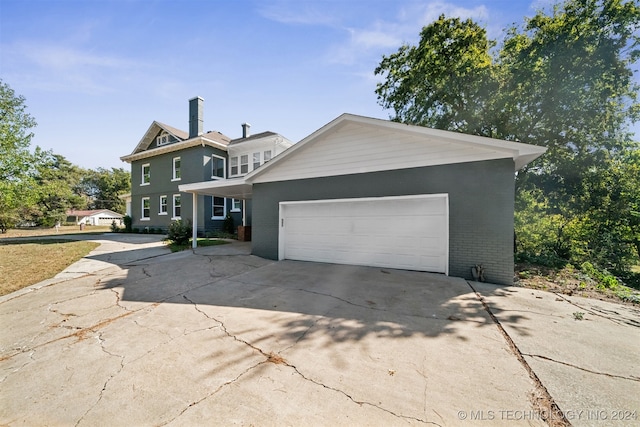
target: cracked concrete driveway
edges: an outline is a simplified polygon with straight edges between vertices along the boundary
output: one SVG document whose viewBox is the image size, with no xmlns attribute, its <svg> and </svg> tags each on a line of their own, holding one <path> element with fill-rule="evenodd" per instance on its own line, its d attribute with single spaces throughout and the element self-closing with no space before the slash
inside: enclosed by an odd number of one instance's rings
<svg viewBox="0 0 640 427">
<path fill-rule="evenodd" d="M 572 319 L 578 303 L 549 297 L 535 298 L 517 288 L 468 283 L 460 279 L 418 272 L 286 261 L 275 262 L 248 255 L 249 245 L 238 243 L 170 254 L 153 236 L 104 236 L 101 247 L 54 279 L 0 298 L 0 425 L 270 425 L 544 425 L 554 399 L 565 418 L 549 420 L 584 425 L 610 425 L 613 410 L 638 411 L 639 377 L 638 311 L 613 304 L 590 308 L 583 323 Z M 567 411 L 581 408 L 605 411 L 609 422 L 573 417 Z"/>
</svg>

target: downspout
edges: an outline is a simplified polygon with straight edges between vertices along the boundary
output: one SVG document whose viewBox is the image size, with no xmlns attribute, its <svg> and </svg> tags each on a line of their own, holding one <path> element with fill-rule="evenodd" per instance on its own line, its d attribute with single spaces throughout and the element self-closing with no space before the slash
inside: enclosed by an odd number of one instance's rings
<svg viewBox="0 0 640 427">
<path fill-rule="evenodd" d="M 192 195 L 193 200 L 192 207 L 193 205 L 192 224 L 192 247 L 193 249 L 197 248 L 197 232 L 198 216 L 197 211 L 198 213 L 198 194 L 194 192 Z"/>
</svg>

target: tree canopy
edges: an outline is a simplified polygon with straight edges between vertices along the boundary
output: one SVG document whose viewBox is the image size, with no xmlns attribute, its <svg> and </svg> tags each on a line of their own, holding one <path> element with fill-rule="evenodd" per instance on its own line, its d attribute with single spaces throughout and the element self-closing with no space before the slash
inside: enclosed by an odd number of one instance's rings
<svg viewBox="0 0 640 427">
<path fill-rule="evenodd" d="M 31 152 L 30 145 L 36 121 L 26 111 L 25 97 L 17 95 L 6 83 L 0 81 L 0 230 L 4 231 L 21 223 L 33 224 L 41 226 L 53 226 L 56 222 L 65 220 L 67 209 L 98 209 L 107 208 L 124 214 L 124 202 L 117 196 L 129 192 L 130 187 L 129 173 L 123 169 L 108 170 L 100 168 L 96 171 L 84 169 L 72 164 L 62 156 L 37 147 Z"/>
<path fill-rule="evenodd" d="M 516 184 L 516 227 L 519 253 L 575 262 L 594 261 L 603 268 L 624 271 L 638 261 L 638 151 L 640 147 L 632 139 L 627 125 L 640 119 L 639 86 L 634 82 L 632 66 L 640 56 L 640 6 L 637 0 L 567 0 L 524 20 L 522 25 L 508 28 L 501 44 L 488 39 L 485 29 L 472 21 L 442 16 L 422 29 L 418 45 L 403 45 L 396 52 L 384 57 L 374 72 L 384 79 L 376 88 L 379 104 L 393 111 L 392 120 L 479 135 L 540 145 L 548 148 L 547 153 L 518 173 Z"/>
</svg>

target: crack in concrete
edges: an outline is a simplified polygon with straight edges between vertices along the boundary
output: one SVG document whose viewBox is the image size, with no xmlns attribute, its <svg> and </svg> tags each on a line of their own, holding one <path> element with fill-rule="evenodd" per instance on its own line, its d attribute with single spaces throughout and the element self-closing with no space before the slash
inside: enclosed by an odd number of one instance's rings
<svg viewBox="0 0 640 427">
<path fill-rule="evenodd" d="M 120 358 L 120 368 L 107 379 L 99 393 L 98 397 L 95 403 L 89 407 L 85 413 L 81 416 L 75 424 L 76 427 L 81 424 L 86 416 L 100 403 L 109 384 L 113 379 L 121 373 L 125 366 L 124 356 L 115 354 L 107 350 L 104 346 L 105 341 L 102 337 L 102 332 L 96 332 L 96 339 L 98 342 L 102 351 L 106 354 L 112 357 Z"/>
<path fill-rule="evenodd" d="M 604 372 L 600 372 L 581 367 L 570 363 L 557 360 L 543 355 L 535 354 L 521 353 L 525 356 L 542 359 L 548 361 L 556 363 L 587 372 L 597 375 L 607 376 L 607 377 L 633 381 L 640 382 L 640 377 L 634 377 L 632 376 L 628 377 L 620 375 L 612 374 Z"/>
<path fill-rule="evenodd" d="M 612 322 L 618 325 L 625 325 L 637 327 L 640 327 L 640 322 L 632 320 L 625 320 L 621 321 L 613 318 L 606 314 L 601 314 L 603 311 L 597 308 L 588 308 L 574 302 L 567 298 L 562 294 L 554 293 L 556 295 L 560 298 L 572 305 L 585 311 L 592 315 L 603 318 Z M 615 315 L 620 313 L 614 312 Z"/>
<path fill-rule="evenodd" d="M 20 366 L 8 372 L 1 378 L 0 379 L 0 384 L 4 382 L 6 379 L 15 374 L 21 370 L 35 361 L 34 357 L 33 357 L 35 353 L 35 349 L 29 353 L 29 359 Z"/>
<path fill-rule="evenodd" d="M 343 395 L 353 402 L 361 406 L 366 405 L 386 412 L 398 418 L 417 421 L 426 424 L 430 424 L 439 426 L 439 424 L 418 418 L 410 416 L 399 414 L 375 404 L 365 401 L 359 401 L 344 391 L 327 385 L 306 376 L 294 365 L 291 364 L 279 355 L 272 352 L 268 353 L 256 346 L 230 333 L 222 321 L 210 316 L 198 307 L 198 304 L 191 300 L 186 295 L 182 295 L 184 299 L 193 305 L 195 310 L 202 314 L 207 318 L 219 323 L 221 329 L 228 337 L 246 345 L 255 351 L 263 355 L 266 359 L 247 369 L 233 380 L 225 382 L 213 392 L 199 400 L 192 403 L 173 419 L 176 419 L 190 408 L 212 396 L 224 387 L 228 385 L 232 384 L 248 372 L 265 363 L 281 364 L 293 369 L 300 377 L 307 381 L 332 391 L 339 393 Z"/>
<path fill-rule="evenodd" d="M 473 286 L 471 282 L 467 281 L 468 285 L 482 304 L 485 310 L 496 325 L 512 352 L 528 374 L 535 385 L 535 391 L 541 397 L 537 397 L 535 393 L 532 393 L 532 403 L 542 416 L 544 420 L 549 425 L 555 427 L 572 426 L 565 414 L 556 403 L 535 372 L 524 358 L 523 355 L 513 340 L 501 324 L 497 317 L 493 313 L 485 299 Z"/>
</svg>

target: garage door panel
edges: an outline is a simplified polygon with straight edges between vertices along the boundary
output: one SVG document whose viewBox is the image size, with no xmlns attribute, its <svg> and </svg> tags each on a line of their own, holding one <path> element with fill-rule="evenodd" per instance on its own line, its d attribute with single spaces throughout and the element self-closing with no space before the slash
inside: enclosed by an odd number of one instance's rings
<svg viewBox="0 0 640 427">
<path fill-rule="evenodd" d="M 447 273 L 448 255 L 448 199 L 446 195 L 414 196 L 362 199 L 327 200 L 310 202 L 281 202 L 280 258 L 324 262 L 363 265 L 442 272 Z"/>
</svg>

